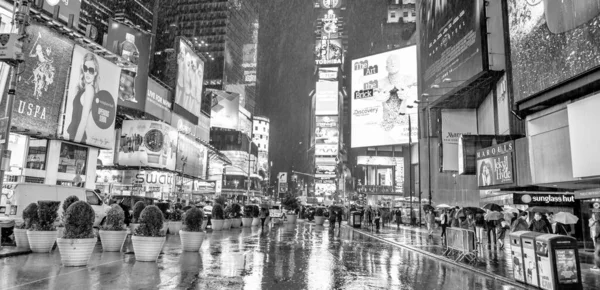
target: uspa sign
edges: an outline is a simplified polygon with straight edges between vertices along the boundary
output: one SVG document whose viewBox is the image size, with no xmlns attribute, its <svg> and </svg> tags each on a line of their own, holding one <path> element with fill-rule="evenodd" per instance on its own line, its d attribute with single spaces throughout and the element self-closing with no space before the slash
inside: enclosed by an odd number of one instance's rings
<svg viewBox="0 0 600 290">
<path fill-rule="evenodd" d="M 514 175 L 513 161 L 514 157 L 514 141 L 510 141 L 508 142 L 478 150 L 476 155 L 477 159 L 477 174 L 479 187 L 487 187 L 501 185 L 511 184 L 515 182 Z"/>
</svg>

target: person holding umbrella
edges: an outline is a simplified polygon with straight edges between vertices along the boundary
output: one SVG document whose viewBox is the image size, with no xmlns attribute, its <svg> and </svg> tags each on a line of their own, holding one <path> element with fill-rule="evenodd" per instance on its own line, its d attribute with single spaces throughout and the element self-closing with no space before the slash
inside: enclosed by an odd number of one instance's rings
<svg viewBox="0 0 600 290">
<path fill-rule="evenodd" d="M 448 215 L 446 209 L 444 209 L 440 217 L 440 222 L 442 230 L 441 234 L 442 242 L 445 243 L 446 239 L 446 229 L 448 225 Z"/>
<path fill-rule="evenodd" d="M 553 212 L 549 212 L 547 215 L 548 219 L 550 223 L 550 227 L 549 228 L 553 234 L 562 235 L 568 236 L 571 230 L 570 226 L 563 223 L 557 221 Z"/>
<path fill-rule="evenodd" d="M 399 230 L 399 227 L 402 223 L 402 213 L 401 208 L 398 208 L 395 212 L 397 227 Z"/>
<path fill-rule="evenodd" d="M 482 244 L 483 242 L 484 233 L 485 229 L 485 222 L 484 215 L 481 213 L 477 213 L 475 216 L 475 226 L 477 241 L 477 243 Z"/>
<path fill-rule="evenodd" d="M 534 220 L 530 224 L 528 229 L 531 231 L 542 233 L 550 233 L 550 231 L 548 227 L 548 224 L 543 220 L 542 219 L 542 214 L 539 212 L 535 212 L 534 216 Z"/>
<path fill-rule="evenodd" d="M 519 216 L 513 223 L 511 228 L 512 232 L 523 231 L 527 231 L 529 226 L 529 225 L 527 222 L 528 213 L 526 212 L 521 212 Z"/>
<path fill-rule="evenodd" d="M 506 222 L 504 218 L 500 218 L 502 219 L 498 220 L 497 235 L 497 239 L 499 246 L 500 244 L 500 249 L 503 249 L 504 247 L 504 243 L 505 235 L 507 230 L 510 229 L 510 226 L 508 222 Z"/>
</svg>

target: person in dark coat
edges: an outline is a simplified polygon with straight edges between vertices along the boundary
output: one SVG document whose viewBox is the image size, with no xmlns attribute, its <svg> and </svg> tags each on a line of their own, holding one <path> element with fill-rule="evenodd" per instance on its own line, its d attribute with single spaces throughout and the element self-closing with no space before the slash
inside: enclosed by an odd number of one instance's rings
<svg viewBox="0 0 600 290">
<path fill-rule="evenodd" d="M 512 232 L 523 231 L 527 231 L 529 227 L 529 223 L 528 225 L 527 220 L 528 213 L 526 212 L 521 212 L 519 217 L 513 222 L 511 226 L 511 230 Z"/>
<path fill-rule="evenodd" d="M 400 208 L 398 208 L 395 212 L 397 226 L 399 230 L 399 227 L 402 223 L 402 212 Z"/>
<path fill-rule="evenodd" d="M 542 233 L 550 233 L 550 230 L 547 223 L 543 220 L 542 221 L 542 217 L 541 213 L 537 212 L 536 212 L 534 216 L 534 220 L 530 224 L 528 229 L 531 231 Z"/>
<path fill-rule="evenodd" d="M 570 226 L 565 224 L 563 224 L 554 220 L 554 215 L 551 211 L 547 216 L 550 223 L 550 224 L 549 228 L 552 234 L 563 235 L 564 235 L 568 236 L 571 230 Z"/>
<path fill-rule="evenodd" d="M 122 209 L 124 212 L 124 224 L 128 226 L 131 222 L 132 217 L 130 213 L 130 207 L 123 203 L 123 200 L 121 200 L 118 204 Z"/>
<path fill-rule="evenodd" d="M 486 221 L 487 235 L 488 239 L 488 243 L 491 245 L 493 244 L 495 247 L 497 239 L 496 230 L 496 222 L 492 220 L 488 220 L 490 221 Z"/>
<path fill-rule="evenodd" d="M 338 226 L 341 228 L 342 221 L 343 211 L 342 209 L 338 209 L 337 214 L 337 218 Z"/>
</svg>

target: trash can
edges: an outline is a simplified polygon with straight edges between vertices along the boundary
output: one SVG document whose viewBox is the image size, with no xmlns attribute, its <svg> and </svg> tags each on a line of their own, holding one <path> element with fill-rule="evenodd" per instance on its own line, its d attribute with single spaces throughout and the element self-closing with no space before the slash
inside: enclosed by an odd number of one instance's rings
<svg viewBox="0 0 600 290">
<path fill-rule="evenodd" d="M 525 275 L 525 282 L 530 285 L 537 287 L 539 287 L 539 282 L 535 251 L 535 238 L 543 234 L 540 233 L 528 231 L 521 235 L 521 243 L 523 254 L 523 267 Z"/>
<path fill-rule="evenodd" d="M 560 289 L 582 289 L 581 272 L 580 265 L 577 242 L 575 238 L 567 236 L 549 234 L 545 234 L 535 238 L 537 261 L 539 272 L 540 288 L 549 290 Z"/>
<path fill-rule="evenodd" d="M 362 215 L 360 212 L 356 211 L 352 213 L 352 217 L 353 221 L 352 222 L 352 226 L 355 228 L 359 228 L 361 227 L 362 219 Z"/>
<path fill-rule="evenodd" d="M 524 265 L 525 265 L 523 257 L 523 251 L 521 241 L 521 236 L 529 231 L 518 231 L 512 233 L 509 235 L 511 251 L 513 266 L 513 275 L 515 280 L 521 282 L 526 283 L 525 276 Z"/>
</svg>

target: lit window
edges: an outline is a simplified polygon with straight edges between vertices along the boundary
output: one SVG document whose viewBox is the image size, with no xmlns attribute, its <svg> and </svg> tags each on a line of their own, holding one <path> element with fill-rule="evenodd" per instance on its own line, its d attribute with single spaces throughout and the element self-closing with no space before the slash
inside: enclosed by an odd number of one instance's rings
<svg viewBox="0 0 600 290">
<path fill-rule="evenodd" d="M 408 11 L 404 11 L 406 12 L 403 12 L 403 17 L 408 17 L 409 15 Z"/>
<path fill-rule="evenodd" d="M 396 13 L 394 12 L 393 11 L 390 15 L 391 18 L 396 18 Z"/>
</svg>

